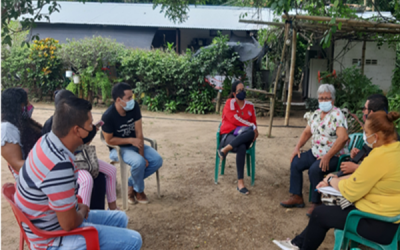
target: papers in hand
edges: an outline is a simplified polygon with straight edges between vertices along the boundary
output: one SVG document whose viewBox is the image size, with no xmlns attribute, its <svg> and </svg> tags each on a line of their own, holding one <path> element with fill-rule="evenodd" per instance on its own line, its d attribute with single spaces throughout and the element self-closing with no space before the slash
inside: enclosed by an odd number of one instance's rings
<svg viewBox="0 0 400 250">
<path fill-rule="evenodd" d="M 332 187 L 328 186 L 327 187 L 323 187 L 318 189 L 318 191 L 322 192 L 320 193 L 328 194 L 336 196 L 342 196 L 342 194 L 337 190 Z"/>
</svg>

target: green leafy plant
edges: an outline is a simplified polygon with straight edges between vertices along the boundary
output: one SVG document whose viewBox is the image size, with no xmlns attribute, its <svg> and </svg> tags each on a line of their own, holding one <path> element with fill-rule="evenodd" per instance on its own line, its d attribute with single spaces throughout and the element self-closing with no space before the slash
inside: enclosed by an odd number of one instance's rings
<svg viewBox="0 0 400 250">
<path fill-rule="evenodd" d="M 214 90 L 210 87 L 208 88 L 207 88 L 203 91 L 194 91 L 190 92 L 190 102 L 188 108 L 185 110 L 191 113 L 198 114 L 204 114 L 213 110 L 214 109 L 214 105 L 211 101 L 214 95 Z"/>
<path fill-rule="evenodd" d="M 165 107 L 165 111 L 169 113 L 174 113 L 178 110 L 178 106 L 180 103 L 181 102 L 173 101 L 168 101 L 170 102 L 166 102 Z"/>
<path fill-rule="evenodd" d="M 305 102 L 305 106 L 307 110 L 312 111 L 312 112 L 318 109 L 319 107 L 319 103 L 317 98 L 308 98 Z"/>
<path fill-rule="evenodd" d="M 393 111 L 400 112 L 400 94 L 397 94 L 391 97 L 388 97 L 389 105 L 389 111 Z M 399 134 L 400 132 L 400 119 L 399 119 L 394 123 L 396 124 L 396 128 Z"/>
</svg>

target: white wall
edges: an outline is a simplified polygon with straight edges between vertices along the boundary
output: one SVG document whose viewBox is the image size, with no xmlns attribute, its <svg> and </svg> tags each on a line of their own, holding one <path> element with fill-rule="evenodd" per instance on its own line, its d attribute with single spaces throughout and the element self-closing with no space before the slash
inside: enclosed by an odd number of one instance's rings
<svg viewBox="0 0 400 250">
<path fill-rule="evenodd" d="M 365 64 L 364 69 L 364 73 L 368 78 L 372 78 L 372 83 L 378 85 L 384 92 L 388 91 L 391 85 L 391 81 L 393 73 L 395 67 L 396 57 L 395 48 L 390 47 L 386 44 L 382 45 L 379 50 L 376 42 L 367 42 L 366 45 L 365 57 L 366 61 L 371 59 L 372 60 L 377 60 L 377 65 L 369 65 Z M 361 59 L 362 55 L 362 49 L 363 41 L 350 42 L 347 53 L 343 53 L 342 51 L 344 47 L 347 43 L 347 40 L 339 40 L 335 42 L 334 53 L 334 58 L 336 59 L 334 62 L 334 69 L 338 72 L 346 68 L 353 66 L 353 59 Z"/>
</svg>

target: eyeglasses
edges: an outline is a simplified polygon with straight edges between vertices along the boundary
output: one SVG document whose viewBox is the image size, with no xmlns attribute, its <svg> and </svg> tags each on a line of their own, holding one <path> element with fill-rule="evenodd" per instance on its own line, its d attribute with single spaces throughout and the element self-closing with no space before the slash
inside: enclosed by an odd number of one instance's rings
<svg viewBox="0 0 400 250">
<path fill-rule="evenodd" d="M 329 101 L 333 99 L 331 98 L 318 98 L 318 101 L 322 102 L 325 101 Z"/>
</svg>

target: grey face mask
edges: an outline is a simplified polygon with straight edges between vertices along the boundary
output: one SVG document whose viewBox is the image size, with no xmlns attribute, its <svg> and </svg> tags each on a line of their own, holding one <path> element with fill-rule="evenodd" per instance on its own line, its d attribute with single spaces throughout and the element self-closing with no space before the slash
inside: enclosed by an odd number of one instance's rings
<svg viewBox="0 0 400 250">
<path fill-rule="evenodd" d="M 373 148 L 373 144 L 374 144 L 378 141 L 375 139 L 376 140 L 372 143 L 368 143 L 367 139 L 373 136 L 374 134 L 375 136 L 375 133 L 370 135 L 370 136 L 367 137 L 365 133 L 365 130 L 363 133 L 363 138 L 365 143 L 368 147 Z"/>
</svg>

